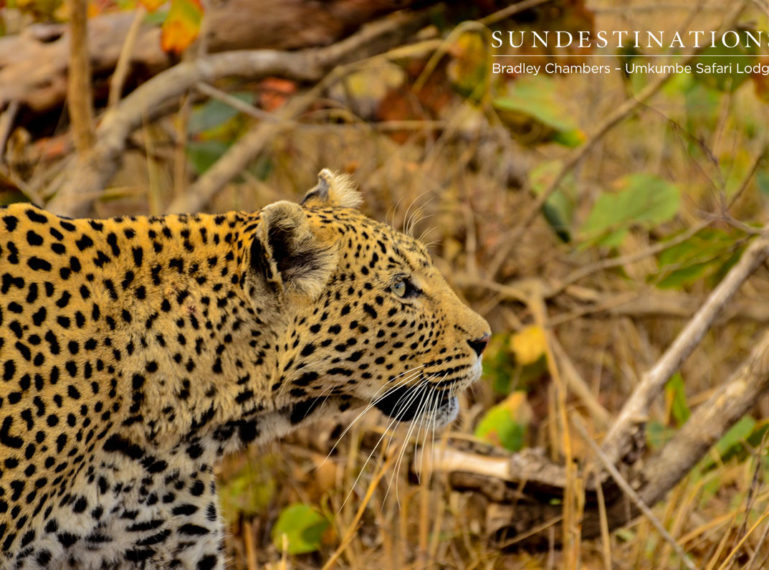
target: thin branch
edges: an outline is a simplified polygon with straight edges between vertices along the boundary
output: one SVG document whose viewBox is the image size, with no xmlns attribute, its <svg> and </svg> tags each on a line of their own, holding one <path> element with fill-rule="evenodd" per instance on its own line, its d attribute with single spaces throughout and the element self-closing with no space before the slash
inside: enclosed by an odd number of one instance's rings
<svg viewBox="0 0 769 570">
<path fill-rule="evenodd" d="M 665 541 L 669 543 L 686 567 L 694 570 L 696 567 L 689 556 L 669 533 L 647 505 L 620 473 L 608 457 L 592 439 L 578 415 L 574 414 L 570 418 L 573 425 L 587 444 L 616 483 L 644 516 L 655 528 Z"/>
<path fill-rule="evenodd" d="M 644 472 L 649 482 L 641 493 L 645 501 L 649 504 L 661 499 L 667 491 L 689 472 L 692 468 L 729 428 L 755 405 L 758 398 L 769 386 L 769 333 L 765 333 L 746 360 L 727 382 L 718 388 L 712 396 L 695 410 L 689 419 L 667 444 L 658 455 L 650 459 L 644 468 Z"/>
<path fill-rule="evenodd" d="M 746 175 L 744 176 L 739 188 L 730 199 L 726 207 L 727 211 L 733 207 L 746 190 L 766 155 L 769 150 L 769 143 L 765 142 L 762 146 L 761 150 L 754 159 Z"/>
<path fill-rule="evenodd" d="M 546 360 L 549 372 L 556 390 L 556 408 L 557 416 L 556 421 L 561 433 L 561 450 L 564 456 L 566 485 L 564 489 L 562 530 L 565 559 L 573 562 L 567 566 L 575 566 L 578 555 L 578 546 L 581 540 L 578 521 L 583 516 L 579 507 L 578 494 L 583 494 L 578 475 L 577 466 L 573 460 L 573 447 L 568 418 L 567 407 L 568 390 L 562 379 L 553 351 L 553 331 L 548 329 L 548 322 L 547 309 L 541 291 L 535 288 L 530 299 L 529 306 L 535 321 L 545 332 L 546 341 L 545 346 Z"/>
<path fill-rule="evenodd" d="M 70 20 L 70 39 L 68 89 L 68 107 L 72 128 L 74 144 L 79 155 L 84 155 L 92 147 L 94 140 L 92 125 L 93 121 L 90 62 L 87 41 L 87 2 L 83 0 L 67 0 Z"/>
<path fill-rule="evenodd" d="M 492 25 L 521 12 L 553 1 L 554 0 L 524 0 L 482 18 L 478 20 L 481 24 L 488 26 Z"/>
<path fill-rule="evenodd" d="M 141 25 L 146 15 L 146 10 L 142 4 L 139 4 L 135 10 L 134 18 L 129 28 L 113 73 L 110 82 L 108 101 L 108 108 L 113 109 L 119 102 L 121 97 L 124 84 L 130 69 L 131 58 Z"/>
<path fill-rule="evenodd" d="M 14 101 L 0 114 L 0 164 L 5 163 L 5 147 L 13 127 L 14 122 L 19 108 L 18 102 Z"/>
<path fill-rule="evenodd" d="M 562 369 L 565 382 L 570 390 L 576 395 L 588 411 L 590 415 L 599 429 L 606 429 L 609 425 L 611 421 L 611 416 L 606 409 L 602 406 L 581 376 L 566 352 L 558 341 L 555 335 L 549 335 L 548 341 L 560 368 Z"/>
<path fill-rule="evenodd" d="M 269 112 L 258 108 L 213 86 L 206 83 L 200 83 L 195 86 L 198 91 L 209 98 L 217 100 L 244 114 L 260 120 L 275 122 L 280 121 L 280 118 Z"/>
<path fill-rule="evenodd" d="M 569 274 L 555 287 L 548 292 L 549 297 L 558 294 L 571 284 L 592 274 L 606 269 L 622 266 L 640 261 L 686 241 L 713 223 L 715 218 L 697 223 L 686 231 L 672 239 L 656 244 L 638 252 L 618 257 L 603 260 L 576 270 Z M 766 154 L 769 146 L 765 143 L 754 159 L 747 173 L 743 178 L 739 188 L 731 198 L 726 208 L 727 212 L 734 205 L 748 187 Z"/>
<path fill-rule="evenodd" d="M 618 478 L 616 465 L 606 453 L 598 448 L 573 413 L 571 421 L 617 484 L 594 477 L 585 476 L 586 504 L 592 505 L 584 512 L 582 520 L 583 539 L 599 536 L 604 528 L 615 529 L 625 524 L 640 513 L 649 514 L 642 506 L 656 504 L 692 470 L 724 433 L 752 408 L 759 397 L 769 389 L 769 332 L 765 334 L 737 371 L 703 403 L 696 408 L 687 422 L 657 454 L 630 470 L 630 477 Z M 487 444 L 453 438 L 448 446 L 426 451 L 427 462 L 412 462 L 412 469 L 423 477 L 431 473 L 444 472 L 454 490 L 476 492 L 494 504 L 496 516 L 489 526 L 490 536 L 500 548 L 523 547 L 538 548 L 547 547 L 547 539 L 533 529 L 562 523 L 559 511 L 562 507 L 553 503 L 553 498 L 563 498 L 568 479 L 564 467 L 551 462 L 544 454 L 531 449 L 505 456 Z M 601 508 L 597 505 L 599 481 L 606 500 L 606 522 L 602 522 Z M 632 499 L 629 505 L 622 492 Z"/>
<path fill-rule="evenodd" d="M 557 295 L 570 285 L 590 275 L 610 268 L 619 267 L 640 261 L 666 250 L 686 241 L 703 229 L 710 225 L 712 221 L 705 221 L 696 224 L 681 234 L 672 239 L 657 244 L 636 252 L 622 256 L 605 259 L 595 263 L 579 268 L 568 275 L 548 292 L 548 296 L 553 296 Z"/>
<path fill-rule="evenodd" d="M 294 117 L 310 104 L 306 96 L 299 96 L 291 101 L 287 106 L 275 115 L 279 118 L 285 118 L 285 122 L 263 122 L 238 139 L 227 151 L 224 155 L 181 195 L 175 198 L 165 211 L 169 213 L 196 212 L 201 210 L 232 177 L 243 171 L 252 160 L 280 133 L 290 128 Z"/>
<path fill-rule="evenodd" d="M 310 90 L 295 97 L 275 114 L 273 121 L 258 124 L 229 148 L 225 154 L 190 187 L 184 195 L 174 200 L 167 210 L 169 212 L 194 212 L 200 210 L 231 180 L 243 171 L 279 133 L 295 126 L 295 118 L 307 110 L 320 96 L 328 88 L 361 65 L 380 57 L 396 58 L 409 53 L 434 50 L 438 43 L 436 39 L 408 46 L 396 48 L 383 54 L 379 54 L 367 60 L 357 61 L 336 67 Z"/>
</svg>

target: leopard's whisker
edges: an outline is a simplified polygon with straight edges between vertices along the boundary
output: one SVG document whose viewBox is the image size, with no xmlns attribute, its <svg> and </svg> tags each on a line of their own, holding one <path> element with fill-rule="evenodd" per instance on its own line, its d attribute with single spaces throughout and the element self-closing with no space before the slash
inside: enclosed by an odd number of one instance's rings
<svg viewBox="0 0 769 570">
<path fill-rule="evenodd" d="M 385 494 L 385 500 L 388 495 L 394 478 L 397 477 L 403 456 L 410 440 L 412 431 L 416 428 L 423 419 L 423 413 L 425 401 L 423 397 L 428 390 L 427 385 L 434 375 L 425 378 L 416 386 L 407 402 L 404 405 L 402 415 L 406 411 L 416 398 L 423 398 L 419 401 L 420 406 L 417 411 L 417 421 L 412 421 L 408 429 L 395 464 L 392 475 L 388 484 L 388 488 Z M 396 501 L 397 499 L 397 483 L 396 485 Z"/>
<path fill-rule="evenodd" d="M 393 385 L 386 385 L 382 386 L 375 392 L 374 397 L 354 419 L 349 424 L 337 438 L 333 446 L 326 456 L 321 464 L 322 465 L 328 460 L 339 444 L 344 437 L 350 430 L 368 411 L 372 409 L 381 398 L 377 400 L 376 396 L 386 388 L 389 389 L 400 387 L 419 375 L 417 374 L 407 376 L 401 379 Z M 424 366 L 420 365 L 404 372 L 393 378 L 394 380 L 405 375 L 416 371 Z"/>
<path fill-rule="evenodd" d="M 400 421 L 399 415 L 390 419 L 388 424 L 383 431 L 383 432 L 366 459 L 350 489 L 338 512 L 344 507 L 353 492 L 365 470 L 369 462 L 384 439 L 388 434 L 392 426 Z M 398 401 L 399 402 L 405 396 L 401 396 Z"/>
</svg>

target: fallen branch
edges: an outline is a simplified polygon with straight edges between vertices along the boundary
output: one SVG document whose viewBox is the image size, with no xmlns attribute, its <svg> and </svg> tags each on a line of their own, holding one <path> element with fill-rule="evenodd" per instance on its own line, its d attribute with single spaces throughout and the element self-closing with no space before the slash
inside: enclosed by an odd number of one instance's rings
<svg viewBox="0 0 769 570">
<path fill-rule="evenodd" d="M 643 375 L 641 381 L 623 407 L 601 447 L 612 463 L 617 463 L 628 452 L 638 427 L 646 421 L 649 407 L 654 398 L 663 390 L 665 384 L 700 341 L 722 309 L 728 304 L 740 286 L 769 255 L 769 237 L 764 236 L 757 239 L 748 247 L 739 260 L 709 296 L 704 304 L 654 366 Z"/>
<path fill-rule="evenodd" d="M 698 407 L 686 423 L 665 446 L 659 454 L 649 460 L 643 470 L 647 482 L 640 493 L 643 500 L 648 504 L 653 504 L 662 498 L 666 492 L 682 479 L 729 428 L 752 408 L 761 394 L 769 387 L 769 332 L 761 338 L 749 357 L 724 385 L 720 386 L 710 398 Z"/>
</svg>

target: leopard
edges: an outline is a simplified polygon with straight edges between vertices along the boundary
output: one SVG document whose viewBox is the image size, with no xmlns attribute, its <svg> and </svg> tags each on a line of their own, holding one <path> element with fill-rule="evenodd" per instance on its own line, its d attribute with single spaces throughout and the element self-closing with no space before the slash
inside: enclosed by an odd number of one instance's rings
<svg viewBox="0 0 769 570">
<path fill-rule="evenodd" d="M 391 422 L 421 422 L 438 429 L 457 417 L 460 393 L 481 376 L 481 357 L 490 337 L 489 324 L 454 293 L 419 240 L 361 213 L 361 194 L 348 176 L 324 169 L 300 203 L 281 200 L 254 212 L 70 219 L 26 203 L 15 203 L 0 210 L 0 568 L 225 568 L 224 529 L 217 493 L 215 466 L 224 455 L 278 438 L 317 419 L 341 417 L 346 410 L 376 408 Z"/>
</svg>

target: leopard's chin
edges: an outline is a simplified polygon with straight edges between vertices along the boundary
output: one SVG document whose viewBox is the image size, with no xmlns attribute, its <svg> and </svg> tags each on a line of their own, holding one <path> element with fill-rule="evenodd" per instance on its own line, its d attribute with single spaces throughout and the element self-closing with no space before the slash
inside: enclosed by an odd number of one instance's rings
<svg viewBox="0 0 769 570">
<path fill-rule="evenodd" d="M 460 408 L 459 399 L 455 396 L 448 399 L 433 412 L 429 414 L 428 421 L 436 428 L 442 428 L 456 420 L 458 416 Z"/>
</svg>

